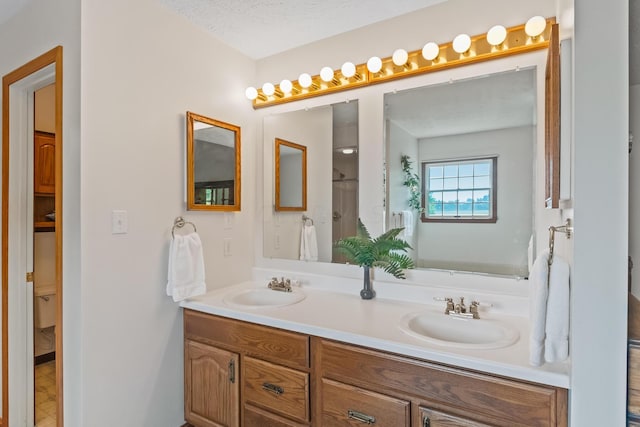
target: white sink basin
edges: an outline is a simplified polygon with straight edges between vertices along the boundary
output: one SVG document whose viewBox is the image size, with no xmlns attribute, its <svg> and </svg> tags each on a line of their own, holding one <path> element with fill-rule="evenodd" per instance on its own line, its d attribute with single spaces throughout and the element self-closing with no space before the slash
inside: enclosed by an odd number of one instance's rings
<svg viewBox="0 0 640 427">
<path fill-rule="evenodd" d="M 401 320 L 400 328 L 406 333 L 419 339 L 438 345 L 450 347 L 476 349 L 495 349 L 509 346 L 515 343 L 520 337 L 518 330 L 506 323 L 495 319 L 477 319 L 459 318 L 435 311 L 425 312 L 407 314 Z"/>
<path fill-rule="evenodd" d="M 247 289 L 235 292 L 228 295 L 223 298 L 224 303 L 232 307 L 245 308 L 257 308 L 278 307 L 285 306 L 297 303 L 305 299 L 306 295 L 301 291 L 296 289 L 291 292 L 275 291 L 268 288 L 257 288 L 255 289 Z"/>
</svg>

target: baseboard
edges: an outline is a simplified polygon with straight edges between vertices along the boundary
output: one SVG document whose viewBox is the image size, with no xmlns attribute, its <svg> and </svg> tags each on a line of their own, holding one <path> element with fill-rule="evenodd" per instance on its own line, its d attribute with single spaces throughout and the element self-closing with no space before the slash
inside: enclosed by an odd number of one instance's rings
<svg viewBox="0 0 640 427">
<path fill-rule="evenodd" d="M 44 354 L 35 357 L 34 360 L 34 365 L 38 365 L 44 363 L 55 360 L 55 352 L 56 351 Z M 1 423 L 0 427 L 2 427 Z"/>
</svg>

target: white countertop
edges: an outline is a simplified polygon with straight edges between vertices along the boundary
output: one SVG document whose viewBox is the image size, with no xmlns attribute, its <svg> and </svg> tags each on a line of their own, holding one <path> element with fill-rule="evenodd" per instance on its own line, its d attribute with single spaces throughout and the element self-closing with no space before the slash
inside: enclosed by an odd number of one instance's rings
<svg viewBox="0 0 640 427">
<path fill-rule="evenodd" d="M 512 346 L 496 349 L 472 349 L 443 346 L 412 337 L 400 329 L 400 319 L 410 313 L 445 308 L 431 304 L 423 304 L 377 297 L 372 300 L 362 300 L 358 294 L 338 292 L 310 286 L 294 288 L 294 292 L 304 292 L 307 298 L 295 304 L 279 307 L 247 308 L 229 305 L 223 300 L 227 296 L 249 288 L 266 287 L 264 283 L 246 282 L 240 284 L 211 291 L 205 295 L 180 302 L 182 307 L 207 313 L 302 333 L 455 366 L 513 378 L 570 389 L 570 362 L 564 362 L 534 367 L 528 364 L 529 329 L 528 318 L 496 313 L 492 315 L 491 310 L 480 312 L 483 319 L 499 319 L 518 329 L 521 337 Z"/>
</svg>

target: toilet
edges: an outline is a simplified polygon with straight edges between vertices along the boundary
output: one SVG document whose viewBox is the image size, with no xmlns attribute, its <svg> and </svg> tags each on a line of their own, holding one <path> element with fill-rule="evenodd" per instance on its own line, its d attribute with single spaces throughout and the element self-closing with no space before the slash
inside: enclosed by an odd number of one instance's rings
<svg viewBox="0 0 640 427">
<path fill-rule="evenodd" d="M 34 326 L 39 329 L 49 328 L 55 326 L 56 322 L 56 290 L 55 285 L 48 285 L 46 286 L 36 287 L 34 291 L 34 312 L 35 310 Z"/>
</svg>

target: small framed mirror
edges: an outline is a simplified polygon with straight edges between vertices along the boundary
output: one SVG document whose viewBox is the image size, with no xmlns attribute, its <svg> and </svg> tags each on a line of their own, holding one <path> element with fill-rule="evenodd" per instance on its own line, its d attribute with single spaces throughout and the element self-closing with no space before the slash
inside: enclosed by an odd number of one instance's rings
<svg viewBox="0 0 640 427">
<path fill-rule="evenodd" d="M 276 138 L 275 141 L 275 211 L 306 211 L 307 207 L 307 147 L 302 145 Z"/>
<path fill-rule="evenodd" d="M 241 148 L 240 127 L 193 113 L 187 111 L 187 210 L 240 211 L 241 181 Z"/>
</svg>

